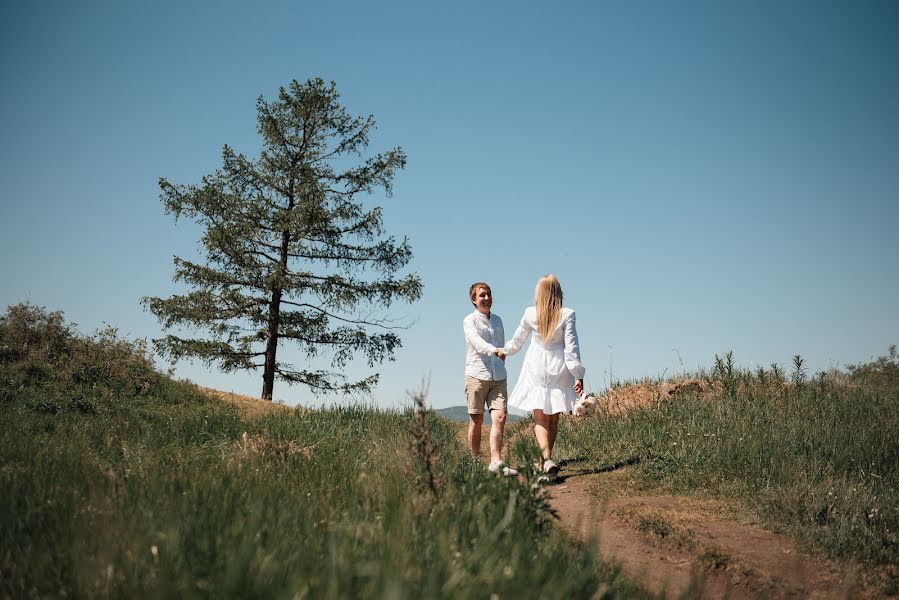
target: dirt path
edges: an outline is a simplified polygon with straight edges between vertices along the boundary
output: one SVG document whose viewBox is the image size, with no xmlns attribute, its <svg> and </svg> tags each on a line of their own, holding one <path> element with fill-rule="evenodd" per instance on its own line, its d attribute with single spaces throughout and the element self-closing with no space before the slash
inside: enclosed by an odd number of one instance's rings
<svg viewBox="0 0 899 600">
<path fill-rule="evenodd" d="M 562 461 L 562 470 L 556 483 L 549 487 L 551 505 L 558 514 L 561 526 L 580 539 L 597 544 L 600 556 L 619 564 L 627 575 L 651 591 L 669 598 L 796 598 L 833 599 L 881 597 L 875 593 L 866 593 L 858 582 L 858 569 L 845 565 L 839 565 L 804 554 L 790 538 L 763 529 L 751 523 L 737 520 L 731 507 L 720 501 L 671 496 L 634 495 L 634 486 L 629 484 L 631 468 L 625 464 L 598 471 Z M 480 456 L 488 456 L 487 445 L 489 426 L 484 426 Z M 460 440 L 467 445 L 465 427 L 459 427 Z"/>
<path fill-rule="evenodd" d="M 850 567 L 837 565 L 802 553 L 790 538 L 730 518 L 731 510 L 724 502 L 669 496 L 640 496 L 627 494 L 627 466 L 600 472 L 578 469 L 577 465 L 564 465 L 558 482 L 550 488 L 551 504 L 558 514 L 562 526 L 581 539 L 597 544 L 600 555 L 620 564 L 625 573 L 652 591 L 675 599 L 688 592 L 688 597 L 717 598 L 812 598 L 816 599 L 874 597 L 860 591 L 856 575 Z"/>
</svg>

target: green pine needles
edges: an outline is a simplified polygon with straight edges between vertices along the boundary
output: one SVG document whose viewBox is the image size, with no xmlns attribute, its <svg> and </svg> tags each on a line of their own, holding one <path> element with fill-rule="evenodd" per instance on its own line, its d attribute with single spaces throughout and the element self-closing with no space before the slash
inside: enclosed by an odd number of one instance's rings
<svg viewBox="0 0 899 600">
<path fill-rule="evenodd" d="M 408 241 L 386 237 L 380 207 L 366 208 L 362 199 L 380 190 L 389 198 L 395 173 L 405 166 L 406 156 L 400 147 L 365 158 L 369 136 L 375 124 L 373 117 L 350 116 L 341 104 L 334 84 L 312 78 L 303 84 L 294 81 L 271 102 L 258 98 L 258 131 L 262 138 L 262 151 L 254 161 L 224 146 L 222 167 L 196 185 L 174 185 L 162 177 L 160 197 L 170 215 L 192 219 L 206 229 L 200 241 L 206 258 L 203 264 L 175 257 L 175 280 L 193 289 L 184 295 L 143 298 L 143 303 L 166 327 L 177 330 L 154 342 L 157 351 L 173 360 L 195 358 L 229 371 L 263 369 L 262 398 L 271 400 L 275 379 L 308 386 L 314 392 L 369 392 L 378 380 L 377 374 L 352 382 L 340 371 L 356 354 L 364 357 L 370 367 L 392 358 L 401 341 L 396 331 L 402 328 L 384 312 L 397 301 L 414 302 L 420 298 L 423 285 L 418 274 L 399 275 L 413 256 Z M 281 340 L 297 345 L 308 359 L 330 357 L 330 369 L 299 368 L 278 360 L 277 351 Z M 175 334 L 185 330 L 206 332 L 205 337 L 182 337 Z"/>
</svg>

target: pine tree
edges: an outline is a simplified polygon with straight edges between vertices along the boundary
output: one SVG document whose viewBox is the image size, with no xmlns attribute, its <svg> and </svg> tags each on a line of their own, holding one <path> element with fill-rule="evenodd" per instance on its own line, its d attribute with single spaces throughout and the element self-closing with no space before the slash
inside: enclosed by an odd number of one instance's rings
<svg viewBox="0 0 899 600">
<path fill-rule="evenodd" d="M 275 379 L 307 385 L 315 392 L 369 392 L 378 380 L 377 374 L 352 382 L 339 370 L 358 353 L 365 357 L 370 368 L 390 359 L 401 344 L 396 327 L 384 311 L 396 301 L 414 302 L 420 298 L 423 285 L 418 274 L 397 274 L 413 257 L 407 238 L 399 242 L 385 234 L 380 207 L 365 208 L 362 199 L 380 190 L 390 198 L 394 174 L 405 166 L 406 156 L 400 147 L 365 157 L 375 119 L 350 115 L 341 104 L 334 84 L 313 78 L 303 84 L 293 81 L 271 102 L 258 98 L 258 131 L 263 140 L 259 158 L 253 161 L 225 146 L 222 167 L 197 185 L 174 185 L 161 177 L 161 201 L 176 220 L 185 216 L 206 228 L 201 241 L 205 256 L 204 265 L 174 256 L 175 280 L 187 284 L 190 292 L 165 298 L 147 297 L 142 302 L 167 328 L 204 332 L 204 337 L 186 338 L 171 333 L 154 341 L 156 349 L 173 361 L 193 357 L 227 371 L 263 369 L 262 399 L 272 399 Z M 331 357 L 330 370 L 297 368 L 276 359 L 280 341 L 296 343 L 308 359 L 322 355 Z"/>
</svg>

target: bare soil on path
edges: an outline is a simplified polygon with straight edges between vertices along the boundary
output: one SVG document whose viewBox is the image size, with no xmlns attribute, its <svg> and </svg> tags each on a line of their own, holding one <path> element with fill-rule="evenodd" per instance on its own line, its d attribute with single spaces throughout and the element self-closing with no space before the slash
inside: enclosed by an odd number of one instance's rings
<svg viewBox="0 0 899 600">
<path fill-rule="evenodd" d="M 875 597 L 862 592 L 854 569 L 804 554 L 790 538 L 737 519 L 732 508 L 722 501 L 673 496 L 629 495 L 627 467 L 597 472 L 592 470 L 580 471 L 573 465 L 565 465 L 556 484 L 550 487 L 550 501 L 564 528 L 580 539 L 597 544 L 600 556 L 619 564 L 627 575 L 651 591 L 667 598 L 691 597 L 708 598 L 813 598 L 817 599 Z"/>
<path fill-rule="evenodd" d="M 763 529 L 725 501 L 640 493 L 631 479 L 632 466 L 617 465 L 602 469 L 587 468 L 574 461 L 561 461 L 562 471 L 554 484 L 549 486 L 550 502 L 563 528 L 582 541 L 596 544 L 601 557 L 620 565 L 624 573 L 650 591 L 666 598 L 794 598 L 835 599 L 884 597 L 873 589 L 866 590 L 860 578 L 862 571 L 860 566 L 840 564 L 804 553 L 791 538 Z M 488 458 L 489 425 L 483 427 L 481 458 Z M 467 427 L 459 427 L 460 438 L 467 447 Z"/>
</svg>

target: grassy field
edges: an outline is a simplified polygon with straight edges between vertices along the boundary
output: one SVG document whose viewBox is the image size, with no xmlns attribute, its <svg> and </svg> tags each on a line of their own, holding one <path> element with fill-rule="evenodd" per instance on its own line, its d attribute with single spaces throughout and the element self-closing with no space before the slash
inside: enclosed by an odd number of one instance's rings
<svg viewBox="0 0 899 600">
<path fill-rule="evenodd" d="M 20 304 L 0 318 L 0 597 L 415 597 L 591 597 L 599 587 L 609 598 L 647 596 L 598 559 L 591 545 L 580 545 L 560 532 L 530 465 L 536 453 L 532 437 L 523 431 L 512 444 L 512 462 L 527 475 L 523 480 L 495 477 L 466 455 L 451 424 L 414 404 L 404 414 L 358 405 L 316 411 L 276 408 L 248 410 L 155 371 L 143 345 L 122 340 L 113 329 L 82 337 L 57 314 Z M 750 373 L 737 370 L 730 358 L 718 360 L 713 372 L 698 375 L 704 387 L 623 415 L 597 414 L 584 420 L 562 419 L 557 456 L 602 468 L 626 463 L 641 486 L 656 491 L 734 499 L 773 529 L 790 534 L 810 548 L 839 559 L 859 560 L 887 579 L 881 590 L 895 594 L 899 544 L 899 442 L 899 361 L 893 348 L 888 356 L 846 371 L 807 378 L 800 358 L 789 375 L 779 368 Z M 527 427 L 526 422 L 510 426 L 511 433 Z"/>
<path fill-rule="evenodd" d="M 839 559 L 854 559 L 883 569 L 892 581 L 886 588 L 896 594 L 896 567 L 899 562 L 899 363 L 894 347 L 889 354 L 871 363 L 808 378 L 800 357 L 796 357 L 791 373 L 779 368 L 746 372 L 734 368 L 732 357 L 718 358 L 714 371 L 696 376 L 703 384 L 704 392 L 688 392 L 617 417 L 600 412 L 581 421 L 564 420 L 559 436 L 561 457 L 578 457 L 598 467 L 631 462 L 637 479 L 646 488 L 680 494 L 733 498 L 777 531 L 786 532 L 814 550 Z"/>
<path fill-rule="evenodd" d="M 353 598 L 590 597 L 602 582 L 611 598 L 644 595 L 597 559 L 590 548 L 570 541 L 555 525 L 542 491 L 528 482 L 493 476 L 465 455 L 451 426 L 428 411 L 387 412 L 360 405 L 317 411 L 281 409 L 252 414 L 153 371 L 142 347 L 122 340 L 111 330 L 91 337 L 80 336 L 57 315 L 28 306 L 11 307 L 0 326 L 0 597 L 276 597 Z"/>
</svg>

